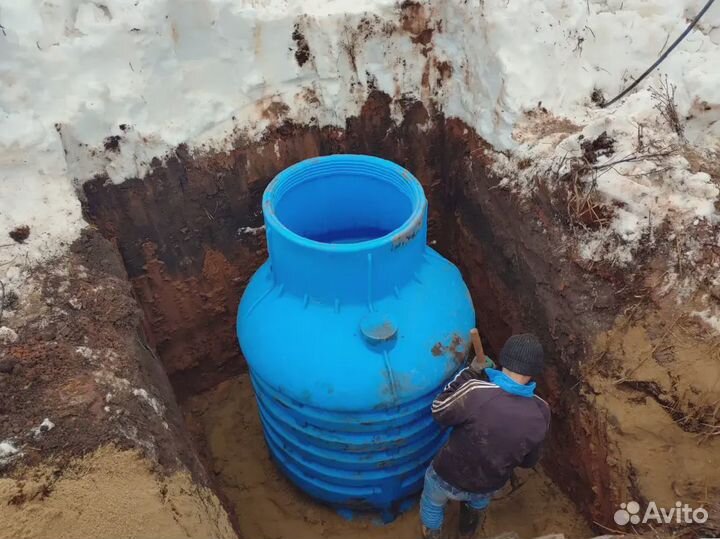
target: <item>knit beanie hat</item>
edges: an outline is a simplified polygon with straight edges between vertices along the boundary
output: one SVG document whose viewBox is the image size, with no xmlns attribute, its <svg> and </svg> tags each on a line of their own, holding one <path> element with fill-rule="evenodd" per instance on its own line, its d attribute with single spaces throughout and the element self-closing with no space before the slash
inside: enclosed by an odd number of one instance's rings
<svg viewBox="0 0 720 539">
<path fill-rule="evenodd" d="M 543 371 L 544 365 L 544 352 L 541 344 L 536 336 L 528 333 L 511 336 L 506 342 L 501 350 L 499 357 L 499 361 L 502 367 L 519 374 L 534 377 L 539 375 Z"/>
</svg>

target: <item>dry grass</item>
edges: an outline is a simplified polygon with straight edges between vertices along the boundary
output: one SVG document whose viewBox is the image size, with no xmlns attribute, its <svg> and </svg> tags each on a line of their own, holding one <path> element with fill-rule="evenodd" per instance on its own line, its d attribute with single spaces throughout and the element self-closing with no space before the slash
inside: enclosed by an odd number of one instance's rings
<svg viewBox="0 0 720 539">
<path fill-rule="evenodd" d="M 625 373 L 621 378 L 615 380 L 613 384 L 617 385 L 628 381 L 633 374 L 649 359 L 653 357 L 660 347 L 664 345 L 666 339 L 672 332 L 675 327 L 686 314 L 682 313 L 675 318 L 675 319 L 669 326 L 661 337 L 655 344 L 647 355 L 638 363 L 633 367 L 627 371 Z"/>
<path fill-rule="evenodd" d="M 513 138 L 519 142 L 523 142 L 543 139 L 550 136 L 557 135 L 569 135 L 581 131 L 582 127 L 565 118 L 556 116 L 541 107 L 526 112 L 525 119 L 521 126 L 513 134 Z"/>
<path fill-rule="evenodd" d="M 620 164 L 647 161 L 661 163 L 663 159 L 677 152 L 677 148 L 673 146 L 658 147 L 654 145 L 645 143 L 639 127 L 638 136 L 638 146 L 636 150 L 625 156 L 610 159 L 614 154 L 614 140 L 603 133 L 594 140 L 587 140 L 582 143 L 582 154 L 578 156 L 564 157 L 549 171 L 559 187 L 556 193 L 557 201 L 564 205 L 565 213 L 571 226 L 593 229 L 600 228 L 608 224 L 614 213 L 613 206 L 601 200 L 597 188 L 597 181 L 600 176 L 612 170 L 618 172 L 615 167 Z M 645 174 L 657 174 L 659 168 Z M 599 164 L 600 157 L 608 159 Z"/>
<path fill-rule="evenodd" d="M 713 398 L 715 388 L 720 384 L 720 379 L 716 379 L 711 390 L 701 395 L 699 400 L 692 402 L 683 402 L 687 400 L 682 396 L 676 397 L 675 402 L 668 404 L 661 404 L 683 430 L 695 433 L 698 445 L 720 435 L 720 399 Z M 676 321 L 677 331 L 677 337 L 684 339 L 688 345 L 698 341 L 705 342 L 710 346 L 710 354 L 713 361 L 720 362 L 720 338 L 714 333 L 710 331 L 698 332 L 698 326 L 691 316 L 682 316 Z"/>
<path fill-rule="evenodd" d="M 684 140 L 684 124 L 681 120 L 678 113 L 675 98 L 677 88 L 675 84 L 670 83 L 666 74 L 666 76 L 660 80 L 660 85 L 658 88 L 650 87 L 651 96 L 654 102 L 654 107 L 660 114 L 665 121 L 678 136 Z"/>
<path fill-rule="evenodd" d="M 595 174 L 590 182 L 583 180 L 587 171 L 584 167 L 578 167 L 573 169 L 565 179 L 568 186 L 568 192 L 566 202 L 566 212 L 572 224 L 592 228 L 599 228 L 608 224 L 612 215 L 612 211 L 610 207 L 599 200 L 597 193 L 597 183 Z"/>
</svg>

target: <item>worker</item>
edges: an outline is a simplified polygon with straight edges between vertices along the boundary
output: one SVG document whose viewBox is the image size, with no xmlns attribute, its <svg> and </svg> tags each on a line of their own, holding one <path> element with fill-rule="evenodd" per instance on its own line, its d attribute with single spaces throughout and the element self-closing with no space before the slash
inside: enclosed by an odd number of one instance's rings
<svg viewBox="0 0 720 539">
<path fill-rule="evenodd" d="M 543 348 L 537 337 L 531 334 L 520 334 L 508 338 L 500 353 L 499 360 L 502 370 L 486 367 L 486 358 L 475 357 L 470 365 L 458 373 L 432 403 L 432 417 L 443 426 L 452 428 L 448 441 L 441 449 L 427 469 L 420 505 L 423 538 L 428 539 L 440 539 L 447 500 L 460 500 L 459 538 L 466 539 L 474 537 L 477 529 L 484 522 L 485 512 L 493 495 L 507 483 L 516 467 L 531 468 L 538 460 L 542 444 L 549 427 L 550 417 L 549 405 L 535 394 L 536 383 L 531 380 L 541 374 L 544 366 Z"/>
</svg>

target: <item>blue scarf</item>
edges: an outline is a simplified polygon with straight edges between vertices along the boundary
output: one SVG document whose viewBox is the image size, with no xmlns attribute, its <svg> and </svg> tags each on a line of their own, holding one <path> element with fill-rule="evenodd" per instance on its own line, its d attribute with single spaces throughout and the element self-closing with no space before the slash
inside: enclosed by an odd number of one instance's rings
<svg viewBox="0 0 720 539">
<path fill-rule="evenodd" d="M 512 394 L 524 397 L 532 398 L 537 384 L 533 381 L 524 385 L 517 382 L 505 374 L 501 371 L 491 368 L 486 368 L 485 370 L 491 383 L 495 384 L 505 391 Z"/>
</svg>

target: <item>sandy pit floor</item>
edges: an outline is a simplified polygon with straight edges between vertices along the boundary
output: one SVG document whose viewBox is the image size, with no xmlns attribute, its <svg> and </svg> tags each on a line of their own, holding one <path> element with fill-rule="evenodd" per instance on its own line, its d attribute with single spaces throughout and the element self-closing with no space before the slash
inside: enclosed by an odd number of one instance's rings
<svg viewBox="0 0 720 539">
<path fill-rule="evenodd" d="M 247 374 L 224 382 L 213 389 L 190 399 L 184 406 L 186 417 L 193 433 L 205 442 L 204 447 L 210 470 L 214 474 L 219 488 L 235 511 L 241 537 L 252 539 L 317 539 L 321 538 L 408 539 L 419 537 L 418 511 L 416 507 L 385 527 L 371 517 L 360 517 L 350 521 L 344 519 L 332 510 L 311 500 L 284 478 L 271 460 L 264 441 L 251 384 Z M 552 533 L 564 533 L 567 538 L 582 539 L 593 535 L 573 505 L 542 472 L 528 471 L 519 478 L 526 483 L 510 496 L 502 492 L 489 510 L 484 532 L 490 537 L 506 532 L 516 532 L 521 539 L 528 539 Z M 449 529 L 456 525 L 457 507 L 450 507 L 447 523 Z"/>
</svg>

